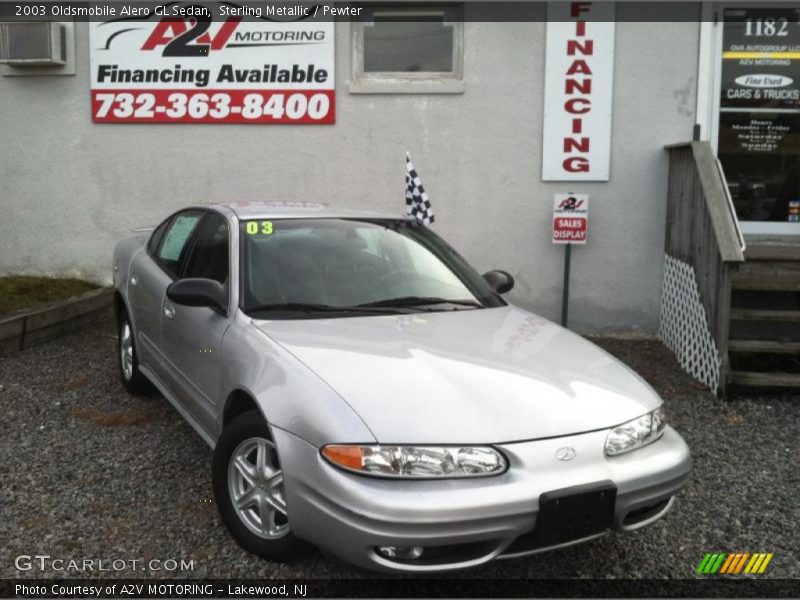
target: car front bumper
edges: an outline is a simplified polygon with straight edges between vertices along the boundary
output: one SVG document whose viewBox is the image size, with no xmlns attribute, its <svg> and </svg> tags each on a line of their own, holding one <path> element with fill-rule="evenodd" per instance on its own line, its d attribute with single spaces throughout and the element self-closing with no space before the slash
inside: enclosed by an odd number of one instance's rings
<svg viewBox="0 0 800 600">
<path fill-rule="evenodd" d="M 676 494 L 687 482 L 691 466 L 690 451 L 678 433 L 668 426 L 659 440 L 640 449 L 616 457 L 605 457 L 604 446 L 608 430 L 536 441 L 495 445 L 509 459 L 509 469 L 500 476 L 474 479 L 408 480 L 383 479 L 344 472 L 328 464 L 313 445 L 283 430 L 273 429 L 284 473 L 289 520 L 294 534 L 349 562 L 367 569 L 400 572 L 439 571 L 470 567 L 492 560 L 540 552 L 592 539 L 612 529 L 624 531 L 638 528 L 658 519 L 668 511 Z M 535 533 L 542 495 L 559 490 L 584 489 L 610 484 L 617 490 L 609 527 L 575 539 L 563 536 L 555 544 L 543 545 Z M 424 547 L 423 556 L 416 560 L 398 560 L 385 557 L 376 550 L 378 546 Z M 555 459 L 556 451 L 567 445 L 575 450 L 574 458 L 566 462 Z M 586 507 L 582 507 L 577 519 L 583 518 Z"/>
</svg>

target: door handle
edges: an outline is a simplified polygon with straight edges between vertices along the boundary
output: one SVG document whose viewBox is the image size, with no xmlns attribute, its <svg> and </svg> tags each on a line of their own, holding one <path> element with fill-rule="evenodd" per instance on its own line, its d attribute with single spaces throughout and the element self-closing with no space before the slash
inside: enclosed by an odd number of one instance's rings
<svg viewBox="0 0 800 600">
<path fill-rule="evenodd" d="M 175 311 L 174 307 L 167 305 L 165 305 L 163 309 L 164 316 L 169 319 L 173 319 L 175 315 Z"/>
<path fill-rule="evenodd" d="M 130 280 L 131 285 L 136 286 L 138 283 L 138 277 L 136 274 L 132 274 Z"/>
</svg>

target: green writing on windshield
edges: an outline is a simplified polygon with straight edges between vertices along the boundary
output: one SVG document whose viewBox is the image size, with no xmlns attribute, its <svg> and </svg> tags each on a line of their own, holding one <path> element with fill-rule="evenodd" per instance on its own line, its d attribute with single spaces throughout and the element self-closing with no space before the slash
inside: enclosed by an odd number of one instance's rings
<svg viewBox="0 0 800 600">
<path fill-rule="evenodd" d="M 273 225 L 272 221 L 264 220 L 266 221 L 250 221 L 246 222 L 246 231 L 248 235 L 271 235 L 273 232 Z"/>
</svg>

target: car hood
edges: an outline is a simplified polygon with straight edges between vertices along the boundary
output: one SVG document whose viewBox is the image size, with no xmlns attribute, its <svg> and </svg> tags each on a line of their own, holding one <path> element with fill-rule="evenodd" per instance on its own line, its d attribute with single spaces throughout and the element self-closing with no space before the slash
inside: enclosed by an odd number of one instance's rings
<svg viewBox="0 0 800 600">
<path fill-rule="evenodd" d="M 317 374 L 360 415 L 379 443 L 430 444 L 500 443 L 566 435 L 611 427 L 641 415 L 662 403 L 659 397 L 639 376 L 597 346 L 541 317 L 509 305 L 500 308 L 397 315 L 326 319 L 253 321 L 255 325 Z M 362 442 L 367 440 L 332 440 L 342 442 Z"/>
</svg>

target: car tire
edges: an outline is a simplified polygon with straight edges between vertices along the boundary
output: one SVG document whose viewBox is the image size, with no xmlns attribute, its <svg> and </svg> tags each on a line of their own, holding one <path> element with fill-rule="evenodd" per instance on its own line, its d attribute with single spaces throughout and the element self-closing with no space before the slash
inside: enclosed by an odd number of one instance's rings
<svg viewBox="0 0 800 600">
<path fill-rule="evenodd" d="M 136 349 L 134 332 L 127 313 L 123 311 L 119 318 L 117 342 L 118 360 L 122 384 L 129 393 L 141 396 L 148 395 L 152 389 L 149 382 L 139 370 L 138 357 Z"/>
<path fill-rule="evenodd" d="M 274 562 L 289 562 L 303 555 L 308 548 L 307 544 L 294 535 L 291 530 L 286 512 L 286 498 L 283 486 L 283 476 L 276 447 L 266 423 L 258 410 L 253 410 L 236 417 L 225 428 L 214 450 L 212 475 L 215 500 L 223 521 L 239 545 L 247 551 Z M 263 467 L 260 471 L 257 465 L 260 459 Z"/>
</svg>

